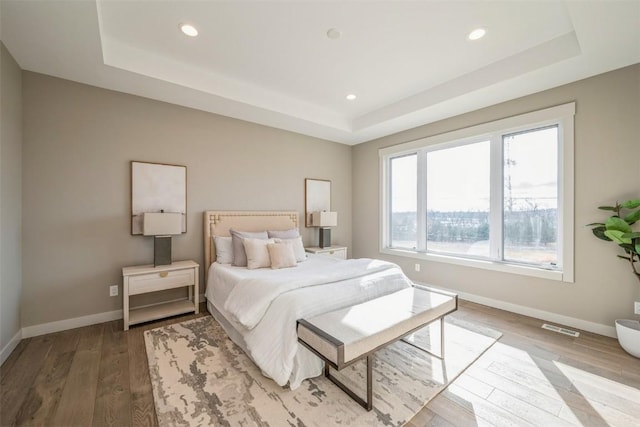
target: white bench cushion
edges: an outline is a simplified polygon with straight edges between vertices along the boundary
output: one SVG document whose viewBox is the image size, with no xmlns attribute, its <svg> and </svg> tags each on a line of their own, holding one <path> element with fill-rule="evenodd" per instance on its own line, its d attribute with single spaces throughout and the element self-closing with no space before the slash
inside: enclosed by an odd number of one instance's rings
<svg viewBox="0 0 640 427">
<path fill-rule="evenodd" d="M 409 288 L 359 304 L 313 317 L 304 320 L 344 344 L 344 364 L 405 335 L 414 329 L 432 322 L 457 308 L 456 296 L 452 294 L 434 292 L 418 288 Z M 298 337 L 334 364 L 338 364 L 339 346 L 327 340 L 302 324 L 298 324 Z"/>
</svg>

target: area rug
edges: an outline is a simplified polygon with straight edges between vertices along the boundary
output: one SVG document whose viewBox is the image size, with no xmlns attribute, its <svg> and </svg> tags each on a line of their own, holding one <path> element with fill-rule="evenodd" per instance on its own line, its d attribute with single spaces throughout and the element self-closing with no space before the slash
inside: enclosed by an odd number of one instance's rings
<svg viewBox="0 0 640 427">
<path fill-rule="evenodd" d="M 227 337 L 225 332 L 212 317 L 208 316 L 144 332 L 156 412 L 159 426 L 349 426 L 399 426 L 404 424 L 469 366 L 502 335 L 498 332 L 462 321 L 448 315 L 445 325 L 445 360 L 443 361 L 401 341 L 375 353 L 373 372 L 373 410 L 369 413 L 323 376 L 308 380 L 295 390 L 281 387 L 261 374 L 259 368 Z M 366 366 L 364 361 L 334 374 L 361 396 L 366 396 Z M 416 342 L 428 347 L 432 340 L 436 349 L 440 343 L 439 324 L 432 325 L 413 335 Z"/>
</svg>

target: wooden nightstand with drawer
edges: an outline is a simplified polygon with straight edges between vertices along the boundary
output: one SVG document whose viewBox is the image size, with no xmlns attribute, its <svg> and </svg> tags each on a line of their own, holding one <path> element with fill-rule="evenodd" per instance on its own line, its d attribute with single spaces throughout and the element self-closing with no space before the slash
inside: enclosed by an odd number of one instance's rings
<svg viewBox="0 0 640 427">
<path fill-rule="evenodd" d="M 167 265 L 158 266 L 148 265 L 126 267 L 122 269 L 123 281 L 123 306 L 124 330 L 128 330 L 130 325 L 151 321 L 171 316 L 193 312 L 198 313 L 199 309 L 198 305 L 199 265 L 193 261 L 180 261 Z M 144 307 L 131 309 L 129 303 L 130 296 L 172 289 L 183 287 L 188 287 L 188 299 L 163 303 Z"/>
<path fill-rule="evenodd" d="M 305 248 L 306 252 L 320 255 L 333 257 L 341 259 L 347 259 L 347 246 L 331 246 L 323 248 L 317 247 L 309 247 Z"/>
</svg>

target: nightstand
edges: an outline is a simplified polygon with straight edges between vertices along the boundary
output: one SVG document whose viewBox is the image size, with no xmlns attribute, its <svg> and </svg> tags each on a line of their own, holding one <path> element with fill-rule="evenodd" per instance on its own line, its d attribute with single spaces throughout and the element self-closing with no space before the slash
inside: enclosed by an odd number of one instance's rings
<svg viewBox="0 0 640 427">
<path fill-rule="evenodd" d="M 191 260 L 175 262 L 171 264 L 159 266 L 147 265 L 126 267 L 122 269 L 123 281 L 123 305 L 124 331 L 128 330 L 130 325 L 146 322 L 180 314 L 193 312 L 198 313 L 199 309 L 198 302 L 199 264 Z M 182 287 L 188 287 L 188 299 L 163 303 L 139 308 L 130 309 L 129 302 L 130 296 L 172 289 Z"/>
<path fill-rule="evenodd" d="M 332 246 L 323 248 L 317 247 L 309 247 L 305 248 L 306 252 L 320 255 L 333 257 L 341 259 L 347 259 L 347 247 L 343 246 Z"/>
</svg>

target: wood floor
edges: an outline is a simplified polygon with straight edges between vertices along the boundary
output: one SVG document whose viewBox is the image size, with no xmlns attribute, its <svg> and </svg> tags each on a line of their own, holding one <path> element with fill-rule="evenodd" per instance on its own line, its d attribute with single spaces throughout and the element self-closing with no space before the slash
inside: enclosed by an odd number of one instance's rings
<svg viewBox="0 0 640 427">
<path fill-rule="evenodd" d="M 457 379 L 409 422 L 407 426 L 474 426 L 478 425 L 543 426 L 581 425 L 588 426 L 640 426 L 640 360 L 627 355 L 613 339 L 583 332 L 578 339 L 540 329 L 542 321 L 471 303 L 462 301 L 456 317 L 485 325 L 502 332 L 504 336 Z M 0 369 L 0 425 L 89 426 L 156 426 L 156 420 L 143 337 L 144 330 L 208 314 L 203 304 L 200 315 L 182 316 L 133 328 L 126 332 L 122 332 L 122 320 L 22 340 Z"/>
</svg>

